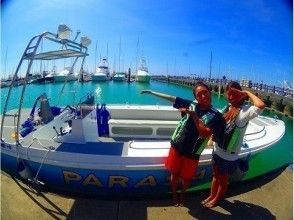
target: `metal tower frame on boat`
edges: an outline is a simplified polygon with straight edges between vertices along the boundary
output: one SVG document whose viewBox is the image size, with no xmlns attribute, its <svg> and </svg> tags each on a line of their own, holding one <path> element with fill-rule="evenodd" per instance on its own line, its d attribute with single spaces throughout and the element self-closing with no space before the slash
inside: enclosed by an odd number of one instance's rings
<svg viewBox="0 0 294 220">
<path fill-rule="evenodd" d="M 0 139 L 2 143 L 3 129 L 6 115 L 8 117 L 14 117 L 14 121 L 15 139 L 16 143 L 19 144 L 19 134 L 21 113 L 22 109 L 24 96 L 30 73 L 31 68 L 34 60 L 54 60 L 68 58 L 76 58 L 71 67 L 71 70 L 73 70 L 74 66 L 79 58 L 82 58 L 82 61 L 80 71 L 79 70 L 80 75 L 83 74 L 83 67 L 85 60 L 86 56 L 88 56 L 87 50 L 88 50 L 87 46 L 83 45 L 82 43 L 78 43 L 71 40 L 62 38 L 57 34 L 49 32 L 45 32 L 35 36 L 31 39 L 26 47 L 22 56 L 19 62 L 16 70 L 5 101 L 3 113 L 1 121 Z M 18 110 L 16 114 L 7 114 L 7 109 L 13 87 L 15 86 L 17 77 L 22 65 L 24 60 L 28 60 L 28 65 L 24 79 L 24 83 L 22 88 L 21 93 Z M 38 53 L 38 50 L 42 41 L 43 40 L 48 40 L 62 46 L 61 49 Z M 61 92 L 62 93 L 66 82 L 66 80 L 63 86 Z"/>
</svg>

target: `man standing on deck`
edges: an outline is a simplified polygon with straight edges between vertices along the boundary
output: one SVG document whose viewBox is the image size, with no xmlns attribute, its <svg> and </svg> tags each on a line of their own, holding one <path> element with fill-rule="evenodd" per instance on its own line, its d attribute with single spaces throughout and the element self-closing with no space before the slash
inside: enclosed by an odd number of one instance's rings
<svg viewBox="0 0 294 220">
<path fill-rule="evenodd" d="M 151 94 L 169 101 L 173 102 L 173 106 L 181 111 L 181 113 L 185 113 L 178 125 L 171 139 L 171 147 L 165 165 L 167 169 L 171 172 L 171 186 L 174 206 L 184 205 L 184 194 L 190 185 L 193 176 L 195 176 L 200 156 L 206 145 L 208 138 L 212 135 L 213 139 L 217 144 L 222 142 L 225 128 L 225 121 L 220 112 L 211 107 L 211 94 L 207 85 L 202 82 L 197 82 L 193 89 L 194 101 L 192 101 L 149 90 L 143 90 L 140 94 Z M 181 192 L 180 197 L 177 193 L 178 186 L 180 185 Z M 181 179 L 181 186 L 179 183 Z"/>
</svg>

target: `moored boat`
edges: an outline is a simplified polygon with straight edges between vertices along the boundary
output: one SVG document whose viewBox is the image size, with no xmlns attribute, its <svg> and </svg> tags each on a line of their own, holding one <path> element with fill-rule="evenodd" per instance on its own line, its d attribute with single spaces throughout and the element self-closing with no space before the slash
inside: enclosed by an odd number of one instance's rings
<svg viewBox="0 0 294 220">
<path fill-rule="evenodd" d="M 72 71 L 72 67 L 65 67 L 63 70 L 53 76 L 54 80 L 54 82 L 58 82 L 73 81 L 77 80 L 77 78 L 78 74 L 74 74 Z"/>
<path fill-rule="evenodd" d="M 92 81 L 105 81 L 109 80 L 109 70 L 107 58 L 103 58 L 96 70 L 96 71 L 92 76 Z"/>
<path fill-rule="evenodd" d="M 169 106 L 111 105 L 99 107 L 88 101 L 92 98 L 87 99 L 76 108 L 62 108 L 59 115 L 51 117 L 51 121 L 46 124 L 34 126 L 33 130 L 22 138 L 17 146 L 11 137 L 14 131 L 11 124 L 3 127 L 4 131 L 1 156 L 2 160 L 2 167 L 16 172 L 17 168 L 17 153 L 28 169 L 32 180 L 36 175 L 39 181 L 50 187 L 69 192 L 85 193 L 101 195 L 119 193 L 123 195 L 138 194 L 155 191 L 168 192 L 168 173 L 163 165 L 170 147 L 169 139 L 181 116 L 178 111 Z M 285 131 L 285 127 L 283 121 L 260 116 L 249 122 L 240 156 L 244 158 L 249 154 L 253 155 L 269 147 L 282 137 Z M 191 186 L 196 186 L 208 181 L 211 177 L 211 157 L 212 149 L 208 148 L 201 155 L 198 171 Z M 24 122 L 30 111 L 26 110 L 21 121 Z M 47 110 L 42 111 L 44 115 L 53 115 Z"/>
<path fill-rule="evenodd" d="M 116 72 L 113 77 L 112 76 L 113 81 L 120 81 L 118 82 L 125 81 L 126 80 L 125 73 L 123 72 Z"/>
<path fill-rule="evenodd" d="M 149 83 L 151 78 L 151 76 L 146 65 L 146 62 L 144 58 L 142 58 L 140 64 L 140 65 L 137 71 L 136 80 L 138 82 L 142 82 Z"/>
</svg>

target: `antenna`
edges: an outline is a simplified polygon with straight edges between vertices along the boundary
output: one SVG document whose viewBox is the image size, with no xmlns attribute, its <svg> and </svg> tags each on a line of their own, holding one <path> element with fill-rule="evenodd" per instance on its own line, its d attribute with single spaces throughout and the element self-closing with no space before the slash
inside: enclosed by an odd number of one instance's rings
<svg viewBox="0 0 294 220">
<path fill-rule="evenodd" d="M 108 60 L 108 40 L 107 42 L 107 56 L 106 56 Z"/>
<path fill-rule="evenodd" d="M 80 33 L 81 33 L 80 30 L 77 30 L 76 35 L 73 41 L 75 42 Z"/>
<path fill-rule="evenodd" d="M 120 35 L 119 48 L 119 61 L 118 59 L 119 63 L 118 70 L 120 73 L 120 64 L 121 50 L 121 37 Z"/>
<path fill-rule="evenodd" d="M 210 66 L 209 79 L 211 79 L 211 75 L 212 65 L 212 52 L 211 50 L 210 62 Z"/>
</svg>

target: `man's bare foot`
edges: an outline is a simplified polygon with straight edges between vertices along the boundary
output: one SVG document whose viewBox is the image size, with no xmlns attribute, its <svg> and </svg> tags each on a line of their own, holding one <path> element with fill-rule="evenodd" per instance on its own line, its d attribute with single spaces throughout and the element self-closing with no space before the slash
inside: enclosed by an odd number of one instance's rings
<svg viewBox="0 0 294 220">
<path fill-rule="evenodd" d="M 203 205 L 204 207 L 208 208 L 212 208 L 216 206 L 218 202 L 219 201 L 213 200 L 212 200 L 208 202 Z"/>
<path fill-rule="evenodd" d="M 179 206 L 183 207 L 185 204 L 185 195 L 186 194 L 182 193 L 181 192 L 179 202 Z"/>
<path fill-rule="evenodd" d="M 177 194 L 173 194 L 172 197 L 172 202 L 173 206 L 178 207 L 179 206 L 178 195 Z"/>
<path fill-rule="evenodd" d="M 214 198 L 211 198 L 210 196 L 208 197 L 202 201 L 201 202 L 202 206 L 203 205 L 212 200 Z"/>
</svg>

